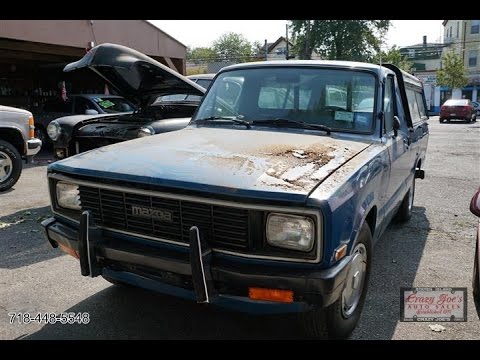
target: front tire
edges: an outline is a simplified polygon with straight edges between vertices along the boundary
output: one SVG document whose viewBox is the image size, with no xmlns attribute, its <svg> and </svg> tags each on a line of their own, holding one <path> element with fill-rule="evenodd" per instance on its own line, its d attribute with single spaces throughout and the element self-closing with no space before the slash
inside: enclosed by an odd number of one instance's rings
<svg viewBox="0 0 480 360">
<path fill-rule="evenodd" d="M 395 221 L 398 222 L 405 222 L 409 220 L 411 218 L 413 206 L 415 191 L 415 178 L 413 178 L 412 184 L 409 189 L 402 202 L 395 216 Z"/>
<path fill-rule="evenodd" d="M 20 176 L 22 169 L 22 161 L 21 156 L 17 149 L 11 144 L 7 142 L 0 140 L 0 192 L 5 191 L 11 188 L 18 180 Z"/>
<path fill-rule="evenodd" d="M 473 277 L 472 287 L 473 289 L 474 302 L 480 307 L 480 266 L 478 258 L 478 241 L 480 241 L 480 239 L 477 239 L 474 262 Z"/>
<path fill-rule="evenodd" d="M 302 315 L 303 324 L 307 334 L 315 338 L 344 339 L 348 337 L 357 325 L 362 311 L 366 296 L 368 287 L 372 258 L 372 235 L 368 224 L 365 221 L 351 252 L 352 259 L 342 293 L 339 299 L 326 308 L 318 308 Z"/>
</svg>

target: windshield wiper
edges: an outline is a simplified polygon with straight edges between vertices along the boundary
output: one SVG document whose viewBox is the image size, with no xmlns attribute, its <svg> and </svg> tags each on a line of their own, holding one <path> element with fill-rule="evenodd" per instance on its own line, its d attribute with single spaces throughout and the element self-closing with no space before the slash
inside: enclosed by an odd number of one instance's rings
<svg viewBox="0 0 480 360">
<path fill-rule="evenodd" d="M 269 120 L 256 120 L 251 123 L 255 125 L 259 124 L 264 125 L 269 125 L 281 127 L 283 126 L 287 127 L 292 126 L 308 129 L 316 129 L 325 131 L 329 136 L 331 133 L 331 129 L 325 125 L 319 124 L 313 124 L 289 119 L 281 118 L 277 118 Z"/>
<path fill-rule="evenodd" d="M 198 119 L 194 121 L 197 124 L 209 124 L 214 123 L 223 124 L 226 122 L 230 122 L 238 124 L 245 125 L 247 129 L 251 129 L 251 123 L 245 120 L 238 119 L 229 117 L 216 116 L 212 116 L 210 117 Z"/>
</svg>

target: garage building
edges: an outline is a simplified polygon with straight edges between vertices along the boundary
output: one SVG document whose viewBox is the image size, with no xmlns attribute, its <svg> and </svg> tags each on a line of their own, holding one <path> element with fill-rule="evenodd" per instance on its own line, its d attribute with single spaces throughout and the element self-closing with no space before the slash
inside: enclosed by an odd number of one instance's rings
<svg viewBox="0 0 480 360">
<path fill-rule="evenodd" d="M 165 65 L 185 75 L 186 46 L 145 20 L 0 20 L 0 104 L 24 108 L 34 112 L 46 102 L 61 95 L 63 83 L 68 93 L 104 93 L 106 85 L 86 69 L 71 73 L 63 73 L 63 68 L 67 63 L 78 60 L 94 45 L 108 42 L 128 46 L 148 55 Z"/>
</svg>

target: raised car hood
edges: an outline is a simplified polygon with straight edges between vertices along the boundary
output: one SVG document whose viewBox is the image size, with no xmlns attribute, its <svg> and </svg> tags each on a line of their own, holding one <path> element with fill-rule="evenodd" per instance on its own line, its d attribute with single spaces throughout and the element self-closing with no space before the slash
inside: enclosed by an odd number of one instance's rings
<svg viewBox="0 0 480 360">
<path fill-rule="evenodd" d="M 159 96 L 175 94 L 187 94 L 203 96 L 205 89 L 183 76 L 142 53 L 127 47 L 119 45 L 104 43 L 93 48 L 81 59 L 65 66 L 64 71 L 69 72 L 78 69 L 85 68 L 89 68 L 103 78 L 108 84 L 114 88 L 123 96 L 140 107 L 146 106 Z"/>
<path fill-rule="evenodd" d="M 181 130 L 103 147 L 55 163 L 49 166 L 49 170 L 99 178 L 133 182 L 216 193 L 227 195 L 295 201 L 304 201 L 310 192 L 333 171 L 364 149 L 369 146 L 368 142 L 352 141 L 330 137 L 298 133 L 289 133 L 278 131 L 247 130 L 212 128 L 198 128 L 191 126 Z"/>
</svg>

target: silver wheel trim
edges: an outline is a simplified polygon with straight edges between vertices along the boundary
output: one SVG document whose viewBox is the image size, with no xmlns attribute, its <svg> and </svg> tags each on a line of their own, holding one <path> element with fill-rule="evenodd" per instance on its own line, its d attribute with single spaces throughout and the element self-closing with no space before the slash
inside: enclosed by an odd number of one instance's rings
<svg viewBox="0 0 480 360">
<path fill-rule="evenodd" d="M 352 259 L 350 268 L 347 276 L 346 285 L 342 293 L 342 315 L 346 318 L 350 317 L 356 309 L 360 301 L 363 291 L 367 267 L 367 252 L 364 244 L 357 244 L 352 254 Z"/>
<path fill-rule="evenodd" d="M 0 183 L 6 181 L 10 176 L 13 170 L 13 163 L 10 157 L 4 152 L 0 151 Z"/>
</svg>

